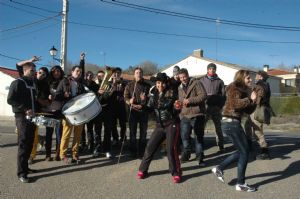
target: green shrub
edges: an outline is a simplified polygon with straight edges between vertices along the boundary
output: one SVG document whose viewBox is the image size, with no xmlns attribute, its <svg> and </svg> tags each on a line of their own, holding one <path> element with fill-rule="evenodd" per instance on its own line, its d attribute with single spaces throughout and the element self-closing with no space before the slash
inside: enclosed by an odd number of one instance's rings
<svg viewBox="0 0 300 199">
<path fill-rule="evenodd" d="M 284 115 L 300 115 L 300 97 L 298 96 L 291 96 L 277 97 L 273 97 L 272 95 L 270 103 L 273 109 L 273 110 L 277 116 Z"/>
</svg>

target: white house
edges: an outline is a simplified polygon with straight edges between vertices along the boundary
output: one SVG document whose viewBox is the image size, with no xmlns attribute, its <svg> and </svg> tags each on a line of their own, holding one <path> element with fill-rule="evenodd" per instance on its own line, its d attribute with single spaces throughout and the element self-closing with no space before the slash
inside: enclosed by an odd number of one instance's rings
<svg viewBox="0 0 300 199">
<path fill-rule="evenodd" d="M 267 65 L 264 66 L 264 71 L 265 71 L 270 75 L 278 77 L 282 78 L 281 79 L 281 95 L 300 95 L 300 74 L 299 67 L 294 67 L 294 71 L 290 71 L 281 69 L 269 69 L 269 66 Z"/>
<path fill-rule="evenodd" d="M 13 116 L 12 108 L 11 106 L 7 104 L 7 97 L 9 89 L 11 82 L 17 78 L 19 77 L 17 70 L 14 70 L 3 67 L 0 66 L 0 116 Z"/>
<path fill-rule="evenodd" d="M 188 71 L 190 76 L 195 77 L 199 77 L 205 75 L 207 72 L 207 65 L 210 63 L 215 63 L 217 67 L 217 73 L 220 78 L 224 81 L 225 85 L 229 84 L 233 81 L 235 73 L 239 70 L 244 69 L 245 69 L 249 70 L 250 69 L 234 64 L 233 64 L 217 61 L 207 58 L 203 57 L 203 50 L 199 49 L 198 50 L 194 50 L 193 54 L 176 63 L 161 71 L 161 72 L 165 72 L 170 78 L 173 74 L 173 67 L 176 65 L 180 67 L 181 68 L 186 68 Z M 276 94 L 280 93 L 280 85 L 281 79 L 280 77 L 270 76 L 268 80 L 269 83 L 271 88 L 271 92 L 275 94 L 276 92 Z M 250 70 L 252 78 L 254 80 L 256 73 L 256 72 Z"/>
</svg>

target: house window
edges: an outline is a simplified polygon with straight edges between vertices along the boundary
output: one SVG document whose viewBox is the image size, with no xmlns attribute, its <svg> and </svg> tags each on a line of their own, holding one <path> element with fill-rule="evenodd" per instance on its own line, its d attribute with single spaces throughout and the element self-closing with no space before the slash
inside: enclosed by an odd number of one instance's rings
<svg viewBox="0 0 300 199">
<path fill-rule="evenodd" d="M 296 79 L 296 85 L 297 87 L 300 86 L 300 79 Z"/>
<path fill-rule="evenodd" d="M 290 79 L 286 79 L 285 82 L 285 87 L 291 87 L 292 85 L 292 80 Z"/>
</svg>

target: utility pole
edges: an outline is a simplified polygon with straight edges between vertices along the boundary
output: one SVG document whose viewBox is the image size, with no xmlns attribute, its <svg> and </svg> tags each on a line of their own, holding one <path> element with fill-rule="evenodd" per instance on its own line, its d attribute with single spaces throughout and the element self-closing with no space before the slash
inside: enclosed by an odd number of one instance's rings
<svg viewBox="0 0 300 199">
<path fill-rule="evenodd" d="M 63 0 L 63 5 L 62 18 L 62 22 L 61 39 L 61 53 L 60 57 L 61 61 L 61 66 L 64 71 L 65 65 L 66 67 L 67 57 L 67 32 L 68 20 L 69 2 L 68 0 Z"/>
<path fill-rule="evenodd" d="M 216 61 L 218 61 L 218 27 L 220 23 L 220 19 L 218 17 L 216 20 Z"/>
</svg>

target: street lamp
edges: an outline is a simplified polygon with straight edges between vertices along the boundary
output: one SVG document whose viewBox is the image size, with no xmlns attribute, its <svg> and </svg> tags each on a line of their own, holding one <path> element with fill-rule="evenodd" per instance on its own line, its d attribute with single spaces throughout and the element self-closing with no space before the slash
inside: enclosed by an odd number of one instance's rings
<svg viewBox="0 0 300 199">
<path fill-rule="evenodd" d="M 49 52 L 53 59 L 54 60 L 58 61 L 61 65 L 62 61 L 63 60 L 56 58 L 57 53 L 57 49 L 53 46 L 52 47 L 49 51 Z"/>
</svg>

